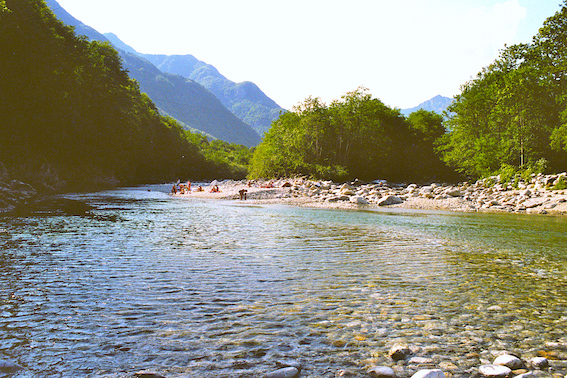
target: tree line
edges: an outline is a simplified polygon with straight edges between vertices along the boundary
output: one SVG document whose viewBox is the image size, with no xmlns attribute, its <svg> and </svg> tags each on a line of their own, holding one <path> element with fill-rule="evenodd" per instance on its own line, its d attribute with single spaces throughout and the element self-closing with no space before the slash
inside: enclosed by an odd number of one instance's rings
<svg viewBox="0 0 567 378">
<path fill-rule="evenodd" d="M 227 162 L 207 157 L 201 145 L 171 117 L 162 116 L 148 96 L 141 92 L 137 82 L 129 78 L 116 51 L 108 43 L 92 42 L 75 34 L 73 28 L 66 26 L 54 16 L 43 0 L 0 0 L 0 131 L 0 160 L 14 176 L 30 181 L 37 180 L 37 172 L 48 169 L 74 189 L 118 181 L 122 185 L 172 180 L 181 177 L 212 178 L 216 175 L 242 175 Z"/>
<path fill-rule="evenodd" d="M 494 62 L 461 87 L 461 92 L 444 114 L 445 118 L 430 112 L 418 111 L 405 118 L 395 109 L 389 108 L 360 88 L 327 105 L 316 98 L 309 98 L 275 122 L 255 152 L 251 161 L 250 175 L 254 177 L 302 174 L 335 179 L 380 179 L 421 181 L 466 178 L 476 179 L 502 173 L 508 177 L 548 171 L 565 171 L 567 164 L 567 0 L 560 10 L 546 21 L 531 43 L 505 47 Z"/>
</svg>

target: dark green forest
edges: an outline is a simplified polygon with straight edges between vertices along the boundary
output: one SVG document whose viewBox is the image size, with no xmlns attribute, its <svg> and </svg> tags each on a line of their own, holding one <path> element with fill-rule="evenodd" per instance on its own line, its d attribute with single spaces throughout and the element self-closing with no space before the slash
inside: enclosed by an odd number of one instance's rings
<svg viewBox="0 0 567 378">
<path fill-rule="evenodd" d="M 220 159 L 210 160 L 173 118 L 161 116 L 148 96 L 141 93 L 137 82 L 129 78 L 116 51 L 108 43 L 90 42 L 85 38 L 75 35 L 74 31 L 57 20 L 42 0 L 0 0 L 0 131 L 0 160 L 13 176 L 28 182 L 56 186 L 64 183 L 66 189 L 92 188 L 108 185 L 145 183 L 176 179 L 180 177 L 209 178 L 235 175 L 235 169 Z"/>
</svg>

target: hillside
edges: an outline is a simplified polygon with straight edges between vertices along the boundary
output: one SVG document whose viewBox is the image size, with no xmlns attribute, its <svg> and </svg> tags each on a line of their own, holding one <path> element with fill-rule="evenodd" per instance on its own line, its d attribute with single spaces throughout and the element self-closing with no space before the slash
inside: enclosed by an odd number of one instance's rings
<svg viewBox="0 0 567 378">
<path fill-rule="evenodd" d="M 0 76 L 0 175 L 31 183 L 40 191 L 82 190 L 102 187 L 166 181 L 181 177 L 204 177 L 215 164 L 208 162 L 196 144 L 187 139 L 185 131 L 171 118 L 160 116 L 153 102 L 143 93 L 123 68 L 119 55 L 109 44 L 78 37 L 70 27 L 64 25 L 47 7 L 43 1 L 31 0 L 6 0 L 6 8 L 0 6 L 0 71 L 9 74 Z"/>
<path fill-rule="evenodd" d="M 424 102 L 415 107 L 401 110 L 402 114 L 406 116 L 417 110 L 421 109 L 435 112 L 441 115 L 446 109 L 453 101 L 454 99 L 438 95 L 431 99 Z"/>
<path fill-rule="evenodd" d="M 148 61 L 128 51 L 127 45 L 116 46 L 123 61 L 124 67 L 132 78 L 138 81 L 143 92 L 147 93 L 158 108 L 181 122 L 192 130 L 197 130 L 214 137 L 228 142 L 252 146 L 257 145 L 261 139 L 258 133 L 248 125 L 233 114 L 209 91 L 197 82 L 175 75 L 162 72 Z M 74 26 L 77 33 L 86 36 L 90 39 L 106 42 L 110 42 L 105 36 L 76 19 L 67 12 L 54 0 L 46 0 L 47 4 L 58 18 L 68 25 Z"/>
<path fill-rule="evenodd" d="M 243 121 L 251 126 L 262 136 L 270 127 L 272 122 L 285 110 L 263 93 L 257 85 L 251 82 L 236 83 L 226 78 L 213 66 L 197 59 L 191 55 L 161 55 L 139 54 L 155 65 L 162 71 L 183 76 L 199 83 L 209 90 L 230 110 Z M 115 44 L 124 43 L 107 35 Z"/>
</svg>

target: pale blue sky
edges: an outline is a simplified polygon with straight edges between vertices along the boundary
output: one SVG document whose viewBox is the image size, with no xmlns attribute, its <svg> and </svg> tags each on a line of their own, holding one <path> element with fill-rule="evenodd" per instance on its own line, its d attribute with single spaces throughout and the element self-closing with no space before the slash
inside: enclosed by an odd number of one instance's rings
<svg viewBox="0 0 567 378">
<path fill-rule="evenodd" d="M 285 108 L 289 109 L 310 95 L 330 101 L 360 86 L 368 87 L 371 93 L 389 106 L 403 108 L 412 107 L 438 94 L 451 97 L 459 92 L 459 87 L 496 58 L 503 45 L 530 41 L 546 19 L 560 9 L 562 0 L 267 0 L 58 0 L 61 6 L 78 19 L 102 32 L 113 32 L 126 43 L 142 53 L 189 54 L 216 67 L 223 75 L 234 81 L 253 81 L 269 96 Z"/>
</svg>

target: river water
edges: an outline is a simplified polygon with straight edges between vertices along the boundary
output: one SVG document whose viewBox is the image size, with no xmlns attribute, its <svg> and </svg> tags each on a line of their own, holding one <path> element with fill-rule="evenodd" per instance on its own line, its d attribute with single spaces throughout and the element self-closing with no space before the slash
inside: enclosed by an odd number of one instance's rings
<svg viewBox="0 0 567 378">
<path fill-rule="evenodd" d="M 387 349 L 397 342 L 416 347 L 415 354 L 432 359 L 435 365 L 452 363 L 453 376 L 466 376 L 496 350 L 508 350 L 526 357 L 544 353 L 551 358 L 563 358 L 567 345 L 567 221 L 566 217 L 398 211 L 354 211 L 311 209 L 278 205 L 255 205 L 244 202 L 173 198 L 165 193 L 168 187 L 153 186 L 65 196 L 95 207 L 85 216 L 37 211 L 26 216 L 0 218 L 0 360 L 10 360 L 26 368 L 16 377 L 122 377 L 147 368 L 169 377 L 257 377 L 276 368 L 276 361 L 300 361 L 303 367 L 302 377 L 334 377 L 340 370 L 359 376 L 371 365 L 389 364 Z"/>
</svg>

